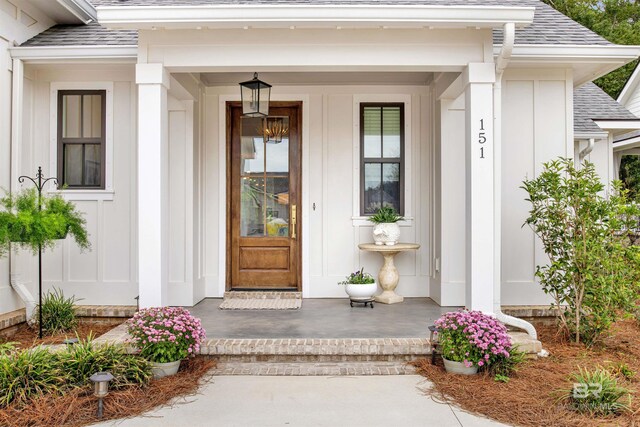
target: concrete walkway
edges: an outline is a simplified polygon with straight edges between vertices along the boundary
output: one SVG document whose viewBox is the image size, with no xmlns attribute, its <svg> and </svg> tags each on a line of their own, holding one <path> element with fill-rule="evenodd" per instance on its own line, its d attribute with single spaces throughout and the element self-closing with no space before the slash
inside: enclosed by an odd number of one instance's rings
<svg viewBox="0 0 640 427">
<path fill-rule="evenodd" d="M 446 404 L 436 403 L 422 392 L 430 386 L 420 375 L 407 375 L 403 376 L 323 377 L 216 376 L 201 388 L 198 395 L 186 398 L 186 403 L 180 399 L 174 407 L 163 407 L 140 417 L 121 421 L 99 424 L 103 426 L 139 427 L 144 426 L 162 427 L 237 426 L 257 427 L 264 426 L 361 426 L 365 427 L 418 426 L 459 427 L 502 426 L 498 423 L 472 415 Z"/>
</svg>

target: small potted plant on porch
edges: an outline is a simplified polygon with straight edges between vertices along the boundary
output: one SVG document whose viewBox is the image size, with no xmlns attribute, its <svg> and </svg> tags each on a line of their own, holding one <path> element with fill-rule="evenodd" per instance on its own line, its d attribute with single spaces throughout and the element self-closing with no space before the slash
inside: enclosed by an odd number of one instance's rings
<svg viewBox="0 0 640 427">
<path fill-rule="evenodd" d="M 351 306 L 353 306 L 353 302 L 365 302 L 369 303 L 373 300 L 373 296 L 377 290 L 377 284 L 373 276 L 369 273 L 365 273 L 363 268 L 345 277 L 347 279 L 338 283 L 345 286 L 345 291 L 350 298 L 351 302 Z M 374 307 L 372 303 L 370 307 Z"/>
<path fill-rule="evenodd" d="M 393 207 L 389 206 L 383 206 L 377 210 L 375 214 L 369 217 L 369 220 L 375 224 L 373 228 L 373 238 L 376 245 L 386 245 L 391 246 L 399 242 L 400 232 L 398 221 L 405 219 L 397 213 Z"/>
<path fill-rule="evenodd" d="M 178 307 L 160 307 L 139 310 L 132 318 L 127 321 L 128 331 L 131 337 L 130 342 L 139 349 L 140 355 L 150 361 L 154 378 L 160 378 L 177 373 L 182 360 L 197 353 L 206 336 L 205 331 L 202 327 L 199 319 L 192 316 L 188 310 Z"/>
<path fill-rule="evenodd" d="M 493 317 L 478 311 L 459 310 L 455 312 L 448 312 L 435 321 L 437 333 L 438 344 L 447 372 L 466 375 L 472 375 L 477 373 L 479 368 L 488 368 L 493 362 L 509 356 L 512 344 L 505 325 Z"/>
</svg>

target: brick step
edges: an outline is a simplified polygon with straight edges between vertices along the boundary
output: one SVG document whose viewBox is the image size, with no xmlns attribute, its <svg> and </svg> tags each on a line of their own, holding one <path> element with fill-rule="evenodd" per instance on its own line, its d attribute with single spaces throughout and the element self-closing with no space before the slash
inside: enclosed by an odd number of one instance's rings
<svg viewBox="0 0 640 427">
<path fill-rule="evenodd" d="M 415 373 L 415 369 L 406 363 L 396 362 L 366 362 L 360 363 L 356 362 L 332 363 L 257 363 L 235 362 L 220 362 L 217 367 L 212 371 L 213 375 L 225 376 L 234 375 L 269 376 L 360 376 L 383 375 L 409 375 Z"/>
<path fill-rule="evenodd" d="M 403 338 L 391 339 L 379 338 L 365 339 L 360 339 L 209 339 L 201 349 L 199 353 L 214 356 L 221 362 L 281 362 L 285 363 L 318 362 L 405 362 L 427 357 L 431 354 L 431 345 L 427 338 Z"/>
</svg>

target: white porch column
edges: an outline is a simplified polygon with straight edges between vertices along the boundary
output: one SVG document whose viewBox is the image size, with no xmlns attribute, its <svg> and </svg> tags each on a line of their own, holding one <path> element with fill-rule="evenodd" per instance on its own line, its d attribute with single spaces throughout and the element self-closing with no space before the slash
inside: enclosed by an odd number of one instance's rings
<svg viewBox="0 0 640 427">
<path fill-rule="evenodd" d="M 169 210 L 168 199 L 169 195 L 168 176 L 168 120 L 167 93 L 170 83 L 170 76 L 162 64 L 136 64 L 136 82 L 138 86 L 138 253 L 139 299 L 139 307 L 165 306 L 168 302 L 168 222 Z"/>
<path fill-rule="evenodd" d="M 494 217 L 495 213 L 494 198 L 494 157 L 493 110 L 493 85 L 495 81 L 495 67 L 493 63 L 469 63 L 463 74 L 465 92 L 466 152 L 466 274 L 465 305 L 469 309 L 492 313 L 494 298 L 494 237 Z"/>
</svg>

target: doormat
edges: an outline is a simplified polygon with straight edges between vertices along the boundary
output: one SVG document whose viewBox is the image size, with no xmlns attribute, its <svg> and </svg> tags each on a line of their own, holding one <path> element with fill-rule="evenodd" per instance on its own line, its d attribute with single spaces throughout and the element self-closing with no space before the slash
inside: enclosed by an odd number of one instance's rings
<svg viewBox="0 0 640 427">
<path fill-rule="evenodd" d="M 230 292 L 225 292 L 223 301 L 219 307 L 221 310 L 293 310 L 300 309 L 302 304 L 302 297 L 301 292 L 266 292 L 262 291 L 258 292 L 243 292 L 234 291 Z"/>
</svg>

